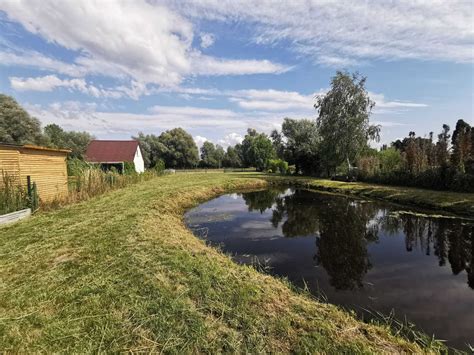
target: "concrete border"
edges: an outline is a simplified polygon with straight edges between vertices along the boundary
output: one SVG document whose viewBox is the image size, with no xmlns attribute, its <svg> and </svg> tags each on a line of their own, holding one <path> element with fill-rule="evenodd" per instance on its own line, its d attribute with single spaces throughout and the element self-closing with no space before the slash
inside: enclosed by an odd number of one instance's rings
<svg viewBox="0 0 474 355">
<path fill-rule="evenodd" d="M 29 208 L 2 215 L 0 215 L 0 225 L 3 225 L 13 223 L 25 218 L 29 217 L 31 214 L 31 210 L 32 209 Z"/>
</svg>

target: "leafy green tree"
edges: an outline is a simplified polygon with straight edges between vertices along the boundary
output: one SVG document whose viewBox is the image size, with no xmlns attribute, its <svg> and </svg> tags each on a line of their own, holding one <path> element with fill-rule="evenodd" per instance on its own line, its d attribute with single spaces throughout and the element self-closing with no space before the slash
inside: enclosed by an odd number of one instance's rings
<svg viewBox="0 0 474 355">
<path fill-rule="evenodd" d="M 199 159 L 199 154 L 198 149 L 191 135 L 181 128 L 176 128 L 164 132 L 158 137 L 156 149 L 158 156 L 163 159 L 167 168 L 193 168 L 197 166 Z"/>
<path fill-rule="evenodd" d="M 255 167 L 257 170 L 262 171 L 266 169 L 268 165 L 268 161 L 275 156 L 275 152 L 271 141 L 265 133 L 259 133 L 253 129 L 248 129 L 247 135 L 245 137 L 242 143 L 242 147 L 244 159 L 246 165 Z"/>
<path fill-rule="evenodd" d="M 322 140 L 321 145 L 321 155 L 325 168 L 329 174 L 334 173 L 337 167 L 344 163 L 350 164 L 355 161 L 361 152 L 368 144 L 369 140 L 379 140 L 380 126 L 370 125 L 369 120 L 372 108 L 375 104 L 370 98 L 365 87 L 366 78 L 356 74 L 338 71 L 331 81 L 331 88 L 326 94 L 317 97 L 315 106 L 319 114 L 317 123 Z"/>
<path fill-rule="evenodd" d="M 399 170 L 402 168 L 403 160 L 400 151 L 392 147 L 390 148 L 384 149 L 379 152 L 378 156 L 380 163 L 380 168 L 382 172 L 388 174 Z"/>
<path fill-rule="evenodd" d="M 138 141 L 140 145 L 141 150 L 144 161 L 145 168 L 153 168 L 162 162 L 161 156 L 160 155 L 163 149 L 162 144 L 159 140 L 158 136 L 152 134 L 146 135 L 141 132 L 137 136 L 132 138 Z"/>
<path fill-rule="evenodd" d="M 6 95 L 0 94 L 0 142 L 23 145 L 24 144 L 45 145 L 48 143 L 46 138 L 43 136 L 39 120 L 30 116 L 27 111 L 22 108 L 14 98 Z"/>
<path fill-rule="evenodd" d="M 287 118 L 285 118 L 282 127 L 282 134 L 284 138 L 284 157 L 291 165 L 295 165 L 296 173 L 312 174 L 316 174 L 320 172 L 320 166 L 319 147 L 320 141 L 316 123 L 307 119 L 298 120 Z"/>
<path fill-rule="evenodd" d="M 201 160 L 200 164 L 204 167 L 215 168 L 221 168 L 225 153 L 224 149 L 219 145 L 215 146 L 212 142 L 206 141 L 201 148 Z"/>
<path fill-rule="evenodd" d="M 239 148 L 235 147 L 229 146 L 226 151 L 223 160 L 222 165 L 225 167 L 229 167 L 238 168 L 242 167 L 242 160 L 239 154 L 238 149 Z"/>
<path fill-rule="evenodd" d="M 44 127 L 44 132 L 49 141 L 51 147 L 70 149 L 72 151 L 69 155 L 70 158 L 76 158 L 83 159 L 83 157 L 91 140 L 95 139 L 92 135 L 86 132 L 64 131 L 59 125 L 55 124 L 51 124 Z"/>
</svg>

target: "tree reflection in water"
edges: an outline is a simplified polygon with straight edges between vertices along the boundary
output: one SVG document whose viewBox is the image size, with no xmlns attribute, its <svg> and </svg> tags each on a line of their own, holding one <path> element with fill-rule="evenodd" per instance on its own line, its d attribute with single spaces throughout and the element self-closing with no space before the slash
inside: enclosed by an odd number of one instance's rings
<svg viewBox="0 0 474 355">
<path fill-rule="evenodd" d="M 369 243 L 377 242 L 380 230 L 387 234 L 405 234 L 405 251 L 421 250 L 427 255 L 433 253 L 437 256 L 440 266 L 444 266 L 448 260 L 454 275 L 466 270 L 468 278 L 468 285 L 474 289 L 474 225 L 444 218 L 432 218 L 410 214 L 392 214 L 375 203 L 361 201 L 339 196 L 321 194 L 299 189 L 285 195 L 282 190 L 271 189 L 268 190 L 241 194 L 250 212 L 256 210 L 262 213 L 268 209 L 272 209 L 271 223 L 277 229 L 280 225 L 284 237 L 310 236 L 314 235 L 316 239 L 316 252 L 314 258 L 317 265 L 323 266 L 329 276 L 331 285 L 337 289 L 344 290 L 363 287 L 363 277 L 371 267 L 367 247 Z"/>
</svg>

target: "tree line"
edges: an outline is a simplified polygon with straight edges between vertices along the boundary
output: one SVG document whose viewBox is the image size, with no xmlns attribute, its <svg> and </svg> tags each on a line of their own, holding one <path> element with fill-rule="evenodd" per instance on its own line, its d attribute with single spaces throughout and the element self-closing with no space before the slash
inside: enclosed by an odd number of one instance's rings
<svg viewBox="0 0 474 355">
<path fill-rule="evenodd" d="M 191 135 L 181 128 L 175 128 L 164 132 L 159 135 L 139 133 L 134 139 L 139 140 L 147 169 L 162 166 L 169 168 L 234 168 L 253 167 L 260 171 L 300 174 L 341 179 L 357 179 L 382 183 L 474 192 L 474 128 L 460 119 L 451 135 L 449 125 L 444 125 L 435 142 L 433 132 L 427 137 L 417 137 L 413 131 L 405 138 L 384 146 L 380 149 L 371 149 L 371 142 L 379 142 L 380 126 L 370 124 L 370 118 L 375 102 L 371 100 L 366 89 L 366 78 L 357 73 L 337 72 L 331 81 L 331 87 L 328 92 L 315 98 L 316 119 L 300 119 L 284 118 L 281 130 L 275 130 L 269 135 L 249 128 L 242 142 L 226 149 L 209 141 L 205 142 L 199 150 Z M 71 157 L 82 158 L 88 143 L 93 137 L 86 132 L 66 132 L 56 125 L 48 125 L 42 131 L 38 120 L 29 116 L 11 97 L 0 95 L 0 141 L 21 144 L 29 143 L 68 148 L 72 150 Z"/>
</svg>

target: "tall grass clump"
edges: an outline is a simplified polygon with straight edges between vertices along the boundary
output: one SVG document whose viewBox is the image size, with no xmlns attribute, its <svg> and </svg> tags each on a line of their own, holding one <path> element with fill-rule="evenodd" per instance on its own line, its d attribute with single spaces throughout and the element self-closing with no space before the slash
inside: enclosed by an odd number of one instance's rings
<svg viewBox="0 0 474 355">
<path fill-rule="evenodd" d="M 10 175 L 2 170 L 2 173 L 0 185 L 0 215 L 6 214 L 27 208 L 29 203 L 28 195 L 26 189 L 18 184 L 14 176 Z"/>
<path fill-rule="evenodd" d="M 109 191 L 119 189 L 129 185 L 149 180 L 164 173 L 158 169 L 152 169 L 140 174 L 134 172 L 132 173 L 120 174 L 114 169 L 108 171 L 104 171 L 97 167 L 89 165 L 87 166 L 76 167 L 74 176 L 70 176 L 68 181 L 69 191 L 66 196 L 62 196 L 47 204 L 43 204 L 43 207 L 47 209 L 80 201 L 89 199 L 89 198 L 103 194 Z"/>
</svg>

